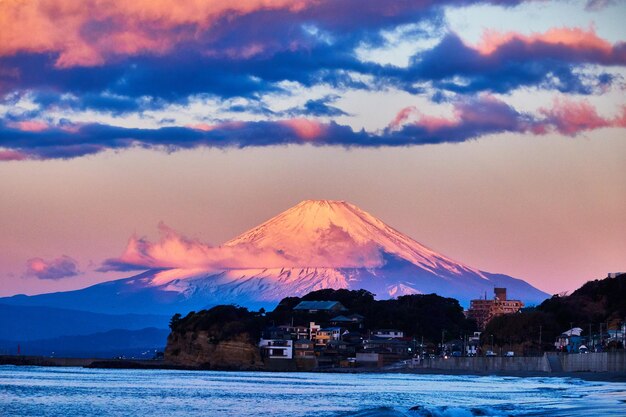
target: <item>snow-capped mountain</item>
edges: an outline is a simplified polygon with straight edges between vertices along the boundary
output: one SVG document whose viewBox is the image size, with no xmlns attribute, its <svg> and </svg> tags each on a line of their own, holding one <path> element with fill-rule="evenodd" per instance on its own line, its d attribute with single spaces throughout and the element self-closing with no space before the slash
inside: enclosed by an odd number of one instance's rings
<svg viewBox="0 0 626 417">
<path fill-rule="evenodd" d="M 133 277 L 99 284 L 82 290 L 28 297 L 20 296 L 2 299 L 0 303 L 64 306 L 91 311 L 126 313 L 161 313 L 184 312 L 223 303 L 235 303 L 253 308 L 273 306 L 284 297 L 303 295 L 311 291 L 326 288 L 367 289 L 383 299 L 407 294 L 432 293 L 456 298 L 464 305 L 484 294 L 491 296 L 494 287 L 507 287 L 509 296 L 531 304 L 540 303 L 548 295 L 523 281 L 504 275 L 484 272 L 453 260 L 428 248 L 387 225 L 372 215 L 347 202 L 322 200 L 306 200 L 217 248 L 194 248 L 192 243 L 186 243 L 185 249 L 194 255 L 194 262 L 187 265 L 178 258 L 174 267 L 153 258 L 145 265 L 160 266 Z M 132 258 L 141 260 L 149 257 L 145 253 L 133 254 Z M 153 251 L 161 254 L 166 250 Z"/>
</svg>

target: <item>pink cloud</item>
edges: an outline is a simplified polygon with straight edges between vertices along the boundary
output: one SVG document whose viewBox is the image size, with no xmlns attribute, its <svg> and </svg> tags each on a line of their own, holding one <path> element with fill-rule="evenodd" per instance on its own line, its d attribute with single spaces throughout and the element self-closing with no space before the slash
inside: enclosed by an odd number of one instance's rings
<svg viewBox="0 0 626 417">
<path fill-rule="evenodd" d="M 18 151 L 8 150 L 0 150 L 0 161 L 19 161 L 28 159 L 28 156 Z"/>
<path fill-rule="evenodd" d="M 606 127 L 625 127 L 626 114 L 623 114 L 611 119 L 604 118 L 598 114 L 596 108 L 587 101 L 583 100 L 578 102 L 567 99 L 556 99 L 552 107 L 548 109 L 543 107 L 540 111 L 546 118 L 545 122 L 552 126 L 555 130 L 562 134 L 572 136 L 582 131 L 586 131 Z"/>
<path fill-rule="evenodd" d="M 8 124 L 10 127 L 24 131 L 35 132 L 39 132 L 45 130 L 49 128 L 48 124 L 42 121 L 34 120 L 26 120 L 22 121 L 14 122 Z"/>
<path fill-rule="evenodd" d="M 446 133 L 462 130 L 466 131 L 470 130 L 499 132 L 503 131 L 530 132 L 536 135 L 542 135 L 554 130 L 564 135 L 573 136 L 581 132 L 607 127 L 626 127 L 626 105 L 620 107 L 620 113 L 612 118 L 607 118 L 599 115 L 596 108 L 586 100 L 578 101 L 567 99 L 555 99 L 551 108 L 541 108 L 538 115 L 518 112 L 504 102 L 490 95 L 483 95 L 473 99 L 464 99 L 453 103 L 454 108 L 452 117 L 448 118 L 437 116 L 425 115 L 414 107 L 408 107 L 401 109 L 389 125 L 390 129 L 396 130 L 406 126 L 412 126 L 420 128 L 431 134 Z"/>
<path fill-rule="evenodd" d="M 32 258 L 27 261 L 25 277 L 35 277 L 44 280 L 57 280 L 78 275 L 80 273 L 77 262 L 69 256 L 63 255 L 61 257 L 47 261 L 41 258 Z"/>
<path fill-rule="evenodd" d="M 390 123 L 389 126 L 390 128 L 395 129 L 399 128 L 403 125 L 407 123 L 407 121 L 411 118 L 417 113 L 417 109 L 413 106 L 409 106 L 401 109 Z"/>
<path fill-rule="evenodd" d="M 457 126 L 461 123 L 461 118 L 464 116 L 462 111 L 459 107 L 455 105 L 454 116 L 453 118 L 448 118 L 439 116 L 435 116 L 423 114 L 420 110 L 413 106 L 408 107 L 401 109 L 389 125 L 390 128 L 394 129 L 398 129 L 407 124 L 411 124 L 423 128 L 428 132 L 432 132 L 440 130 L 444 128 L 449 128 Z"/>
<path fill-rule="evenodd" d="M 207 132 L 219 129 L 236 129 L 241 128 L 245 126 L 245 122 L 235 121 L 229 121 L 213 124 L 202 123 L 190 124 L 186 125 L 186 127 Z"/>
<path fill-rule="evenodd" d="M 624 106 L 621 106 L 621 114 L 617 116 L 616 117 L 613 121 L 614 126 L 617 127 L 622 127 L 626 128 L 626 105 L 622 105 Z"/>
<path fill-rule="evenodd" d="M 390 128 L 397 129 L 405 125 L 410 124 L 422 128 L 431 133 L 460 126 L 463 124 L 472 124 L 477 125 L 481 124 L 498 125 L 505 127 L 510 127 L 510 114 L 505 112 L 497 111 L 508 106 L 503 102 L 490 95 L 482 95 L 477 98 L 470 100 L 459 100 L 453 104 L 453 113 L 452 117 L 437 116 L 424 114 L 420 110 L 413 106 L 408 107 L 401 109 L 389 125 Z"/>
<path fill-rule="evenodd" d="M 183 236 L 164 224 L 159 225 L 160 238 L 158 242 L 153 242 L 134 236 L 130 238 L 126 248 L 120 257 L 106 260 L 100 271 L 163 268 L 217 270 L 232 269 L 296 267 L 374 267 L 382 264 L 382 258 L 377 247 L 371 244 L 360 244 L 354 241 L 346 231 L 336 226 L 325 230 L 320 230 L 318 237 L 307 252 L 284 250 L 277 250 L 269 248 L 260 248 L 252 244 L 240 244 L 232 246 L 212 246 L 195 239 L 191 239 Z"/>
<path fill-rule="evenodd" d="M 242 15 L 261 10 L 284 10 L 296 12 L 318 2 L 314 0 L 242 0 L 234 2 L 193 0 L 182 2 L 174 0 L 138 0 L 134 1 L 118 0 L 51 0 L 31 1 L 10 0 L 0 2 L 0 55 L 10 55 L 20 52 L 50 52 L 60 54 L 56 63 L 57 67 L 94 66 L 103 64 L 109 56 L 142 53 L 162 54 L 168 51 L 181 42 L 192 40 L 197 36 L 199 31 L 207 30 L 223 17 Z M 260 45 L 252 45 L 242 52 L 244 56 L 258 53 Z M 95 25 L 100 31 L 93 36 L 89 33 Z"/>
<path fill-rule="evenodd" d="M 586 30 L 578 28 L 554 28 L 542 33 L 538 33 L 527 35 L 514 32 L 509 32 L 503 33 L 490 30 L 485 31 L 480 42 L 476 47 L 481 54 L 488 55 L 492 54 L 504 45 L 513 41 L 520 41 L 527 45 L 537 44 L 541 43 L 545 44 L 566 46 L 570 48 L 584 50 L 593 50 L 608 55 L 612 53 L 613 47 L 609 42 L 597 36 L 593 28 Z"/>
<path fill-rule="evenodd" d="M 212 125 L 205 123 L 199 123 L 195 124 L 190 124 L 185 126 L 187 127 L 198 130 L 205 131 L 211 131 L 217 128 L 219 126 L 217 125 Z"/>
<path fill-rule="evenodd" d="M 323 125 L 317 121 L 306 119 L 291 119 L 280 122 L 284 125 L 287 126 L 293 130 L 300 139 L 307 140 L 313 140 L 321 136 L 325 130 Z"/>
</svg>

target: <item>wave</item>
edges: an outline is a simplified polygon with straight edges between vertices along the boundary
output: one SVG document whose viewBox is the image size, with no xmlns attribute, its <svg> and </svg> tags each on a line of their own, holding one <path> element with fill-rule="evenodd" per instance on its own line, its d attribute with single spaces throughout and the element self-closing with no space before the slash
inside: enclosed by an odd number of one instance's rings
<svg viewBox="0 0 626 417">
<path fill-rule="evenodd" d="M 468 408 L 464 407 L 442 406 L 424 406 L 419 405 L 406 409 L 399 409 L 391 407 L 378 407 L 348 412 L 342 412 L 337 416 L 346 417 L 440 417 L 511 417 L 515 415 L 511 413 L 512 406 L 508 407 L 504 406 L 499 409 L 491 407 L 472 407 Z"/>
</svg>

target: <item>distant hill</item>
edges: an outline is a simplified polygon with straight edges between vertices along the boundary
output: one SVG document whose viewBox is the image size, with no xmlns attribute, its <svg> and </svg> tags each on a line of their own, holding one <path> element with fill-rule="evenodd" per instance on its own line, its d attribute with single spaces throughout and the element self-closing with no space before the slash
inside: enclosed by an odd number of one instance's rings
<svg viewBox="0 0 626 417">
<path fill-rule="evenodd" d="M 85 335 L 117 329 L 137 330 L 152 327 L 166 329 L 169 321 L 169 316 L 129 314 L 120 315 L 95 313 L 83 311 L 39 306 L 25 306 L 0 304 L 0 340 L 23 341 L 46 339 L 62 336 Z"/>
<path fill-rule="evenodd" d="M 610 328 L 617 328 L 626 318 L 626 273 L 616 277 L 590 281 L 585 284 L 570 295 L 555 295 L 535 308 L 524 309 L 520 314 L 507 315 L 494 318 L 488 323 L 484 335 L 494 335 L 496 342 L 529 343 L 537 344 L 541 333 L 543 349 L 550 349 L 556 337 L 573 326 L 583 328 L 583 334 L 588 334 L 590 326 L 592 334 L 599 332 L 600 324 L 606 332 L 607 322 Z"/>
<path fill-rule="evenodd" d="M 564 325 L 573 322 L 577 322 L 579 327 L 586 323 L 603 323 L 616 324 L 626 319 L 626 274 L 622 274 L 616 277 L 590 281 L 586 283 L 570 295 L 564 296 L 554 296 L 544 301 L 536 310 L 553 314 L 559 323 Z"/>
<path fill-rule="evenodd" d="M 15 341 L 0 340 L 0 354 L 15 354 L 17 350 L 17 345 L 20 345 L 21 354 L 26 355 L 65 357 L 108 358 L 123 356 L 129 358 L 141 358 L 150 359 L 154 357 L 156 351 L 164 351 L 169 330 L 152 328 L 138 330 L 114 330 L 86 335 L 74 336 L 65 336 L 48 339 L 32 340 L 19 342 Z"/>
</svg>

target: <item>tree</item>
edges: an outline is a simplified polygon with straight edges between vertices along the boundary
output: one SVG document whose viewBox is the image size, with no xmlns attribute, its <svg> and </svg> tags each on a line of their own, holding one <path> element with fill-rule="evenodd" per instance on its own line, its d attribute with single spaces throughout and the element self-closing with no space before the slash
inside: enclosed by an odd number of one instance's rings
<svg viewBox="0 0 626 417">
<path fill-rule="evenodd" d="M 172 331 L 176 329 L 182 317 L 180 313 L 175 313 L 170 320 L 169 325 L 169 327 Z"/>
</svg>

